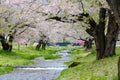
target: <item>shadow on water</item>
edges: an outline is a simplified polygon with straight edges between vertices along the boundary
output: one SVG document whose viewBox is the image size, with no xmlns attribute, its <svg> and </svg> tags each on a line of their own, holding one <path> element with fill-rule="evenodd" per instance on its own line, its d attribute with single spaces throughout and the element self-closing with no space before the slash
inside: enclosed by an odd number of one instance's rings
<svg viewBox="0 0 120 80">
<path fill-rule="evenodd" d="M 67 66 L 63 63 L 72 59 L 68 57 L 68 56 L 70 52 L 70 50 L 65 50 L 63 51 L 58 52 L 54 55 L 60 55 L 61 57 L 60 59 L 52 60 L 44 60 L 46 59 L 39 57 L 41 58 L 37 58 L 33 60 L 35 63 L 35 64 L 28 66 L 21 66 L 15 67 L 14 71 L 10 73 L 2 75 L 0 75 L 0 80 L 53 80 L 59 76 L 61 71 L 69 67 Z"/>
</svg>

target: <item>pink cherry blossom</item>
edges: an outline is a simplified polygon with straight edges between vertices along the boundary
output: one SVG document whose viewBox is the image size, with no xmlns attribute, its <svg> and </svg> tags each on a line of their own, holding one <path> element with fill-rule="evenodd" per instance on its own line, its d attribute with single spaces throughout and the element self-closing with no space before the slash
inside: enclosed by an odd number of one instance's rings
<svg viewBox="0 0 120 80">
<path fill-rule="evenodd" d="M 75 42 L 81 46 L 84 46 L 84 41 L 82 40 L 78 40 Z"/>
</svg>

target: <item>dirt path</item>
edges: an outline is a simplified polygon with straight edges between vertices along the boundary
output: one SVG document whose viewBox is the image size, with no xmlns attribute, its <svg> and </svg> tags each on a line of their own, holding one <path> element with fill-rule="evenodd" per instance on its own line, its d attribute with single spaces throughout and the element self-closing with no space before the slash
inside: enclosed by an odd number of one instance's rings
<svg viewBox="0 0 120 80">
<path fill-rule="evenodd" d="M 10 73 L 2 75 L 0 75 L 0 80 L 53 80 L 60 75 L 60 72 L 64 69 L 68 67 L 65 65 L 64 66 L 64 62 L 71 60 L 68 56 L 69 50 L 66 50 L 61 52 L 56 53 L 56 55 L 61 55 L 62 58 L 54 60 L 46 60 L 43 58 L 38 58 L 34 59 L 35 64 L 34 65 L 19 67 L 15 68 L 14 71 L 13 71 Z"/>
</svg>

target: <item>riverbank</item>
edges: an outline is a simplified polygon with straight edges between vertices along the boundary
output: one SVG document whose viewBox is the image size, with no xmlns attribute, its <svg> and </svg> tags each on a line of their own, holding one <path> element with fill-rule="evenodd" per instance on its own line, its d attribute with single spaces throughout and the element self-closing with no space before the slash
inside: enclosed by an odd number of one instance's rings
<svg viewBox="0 0 120 80">
<path fill-rule="evenodd" d="M 6 51 L 0 50 L 0 74 L 4 74 L 12 71 L 14 67 L 18 66 L 27 65 L 33 64 L 35 63 L 31 60 L 37 57 L 44 57 L 46 59 L 56 59 L 61 57 L 57 55 L 56 56 L 52 54 L 54 54 L 58 51 L 57 48 L 47 47 L 46 50 L 42 50 L 36 51 L 33 46 L 29 46 L 21 45 L 19 49 L 18 50 L 18 46 L 16 45 L 14 45 L 13 50 L 12 52 L 8 52 Z"/>
<path fill-rule="evenodd" d="M 79 62 L 79 64 L 77 66 L 73 67 L 71 67 L 62 71 L 60 75 L 56 80 L 118 80 L 117 74 L 118 74 L 117 68 L 118 58 L 120 54 L 120 47 L 117 47 L 116 50 L 116 55 L 111 57 L 105 58 L 101 60 L 96 60 L 96 54 L 95 50 L 94 50 L 90 52 L 87 52 L 83 49 L 85 48 L 80 47 L 82 48 L 79 48 L 74 51 L 73 50 L 71 57 L 74 59 L 71 61 L 65 63 L 68 65 L 69 65 L 74 62 Z"/>
</svg>

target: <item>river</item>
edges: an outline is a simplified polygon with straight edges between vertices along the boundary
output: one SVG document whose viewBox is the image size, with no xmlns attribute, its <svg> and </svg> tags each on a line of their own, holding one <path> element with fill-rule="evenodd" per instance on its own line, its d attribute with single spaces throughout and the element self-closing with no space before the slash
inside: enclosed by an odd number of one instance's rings
<svg viewBox="0 0 120 80">
<path fill-rule="evenodd" d="M 61 71 L 67 68 L 69 68 L 63 63 L 72 59 L 68 57 L 70 51 L 69 50 L 65 50 L 63 51 L 58 52 L 54 55 L 60 55 L 61 57 L 60 59 L 50 60 L 46 60 L 43 58 L 42 57 L 36 58 L 33 60 L 35 63 L 35 64 L 27 66 L 20 66 L 15 68 L 11 73 L 0 75 L 0 80 L 55 80 L 55 78 L 56 78 L 60 75 Z"/>
</svg>

